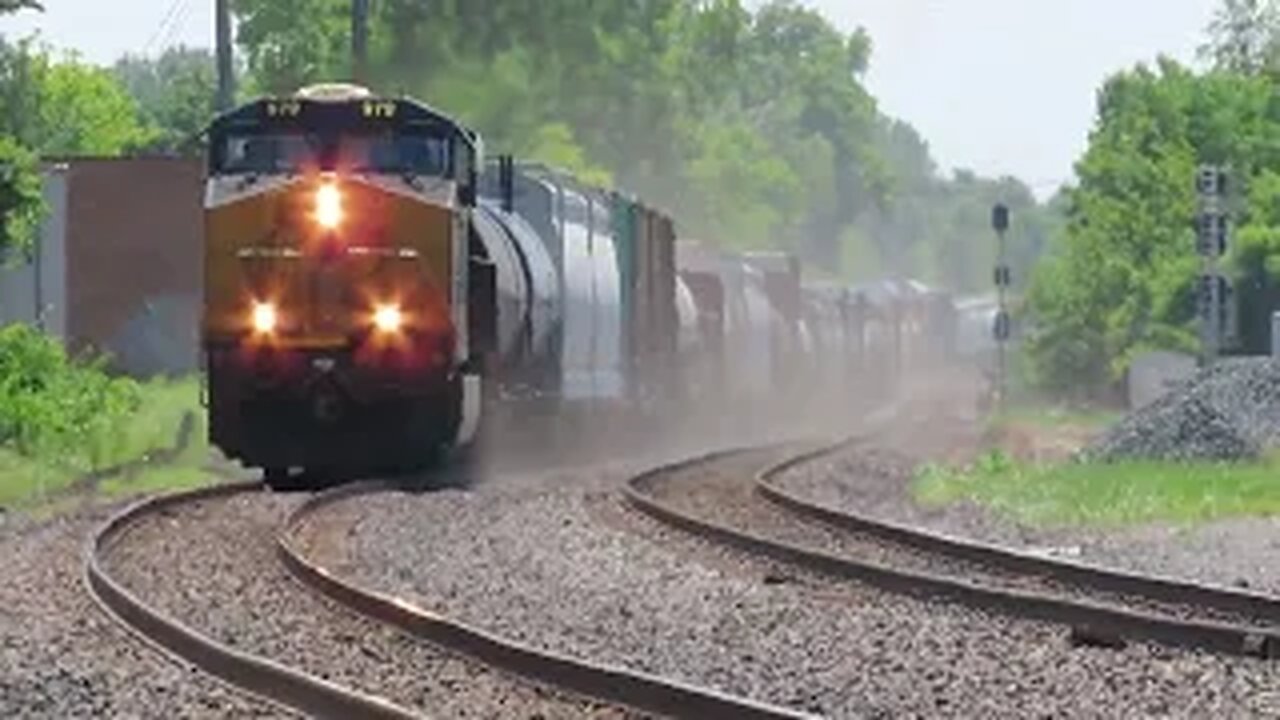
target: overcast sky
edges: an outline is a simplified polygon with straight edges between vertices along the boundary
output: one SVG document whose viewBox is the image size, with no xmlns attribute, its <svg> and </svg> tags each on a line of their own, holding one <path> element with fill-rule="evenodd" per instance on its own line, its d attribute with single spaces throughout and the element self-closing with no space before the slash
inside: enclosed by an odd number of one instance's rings
<svg viewBox="0 0 1280 720">
<path fill-rule="evenodd" d="M 1012 174 L 1031 184 L 1042 197 L 1072 177 L 1072 165 L 1084 147 L 1093 116 L 1095 92 L 1107 74 L 1163 53 L 1191 62 L 1217 0 L 805 0 L 848 31 L 861 24 L 869 30 L 875 46 L 867 82 L 887 113 L 907 120 L 924 135 L 944 171 L 956 166 L 972 168 L 983 174 Z M 212 0 L 44 0 L 45 14 L 25 12 L 0 22 L 0 34 L 21 36 L 38 29 L 55 46 L 75 48 L 91 61 L 108 63 L 124 51 L 159 51 L 169 44 L 212 45 Z"/>
</svg>

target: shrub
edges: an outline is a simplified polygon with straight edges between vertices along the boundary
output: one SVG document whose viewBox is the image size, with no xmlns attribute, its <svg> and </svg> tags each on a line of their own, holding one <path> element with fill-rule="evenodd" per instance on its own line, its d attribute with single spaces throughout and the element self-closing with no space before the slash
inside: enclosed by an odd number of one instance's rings
<svg viewBox="0 0 1280 720">
<path fill-rule="evenodd" d="M 114 443 L 118 442 L 124 422 L 138 409 L 141 400 L 139 386 L 134 380 L 109 376 L 103 369 L 104 358 L 70 359 L 58 341 L 27 325 L 15 324 L 0 329 L 0 442 L 30 457 L 47 457 L 77 469 L 98 469 Z"/>
</svg>

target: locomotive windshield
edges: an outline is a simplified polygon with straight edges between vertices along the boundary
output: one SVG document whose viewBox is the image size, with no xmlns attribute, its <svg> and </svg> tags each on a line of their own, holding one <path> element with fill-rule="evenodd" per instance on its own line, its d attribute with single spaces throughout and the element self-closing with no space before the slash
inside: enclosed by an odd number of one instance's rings
<svg viewBox="0 0 1280 720">
<path fill-rule="evenodd" d="M 345 134 L 335 137 L 300 133 L 247 133 L 226 135 L 221 148 L 221 156 L 215 164 L 215 171 L 224 174 L 252 174 L 295 173 L 310 169 L 338 169 L 356 172 L 405 174 L 450 177 L 452 173 L 450 145 L 448 139 L 435 136 L 398 133 L 358 134 Z"/>
</svg>

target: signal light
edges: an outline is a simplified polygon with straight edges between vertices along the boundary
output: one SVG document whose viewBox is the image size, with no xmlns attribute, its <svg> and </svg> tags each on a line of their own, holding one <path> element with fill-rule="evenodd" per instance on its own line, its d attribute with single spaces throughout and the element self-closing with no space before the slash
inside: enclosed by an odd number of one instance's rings
<svg viewBox="0 0 1280 720">
<path fill-rule="evenodd" d="M 268 334 L 274 331 L 277 323 L 277 314 L 274 306 L 269 303 L 255 303 L 252 313 L 252 321 L 254 329 L 261 334 Z"/>
<path fill-rule="evenodd" d="M 329 230 L 335 230 L 341 222 L 343 217 L 343 212 L 341 202 L 341 194 L 337 186 L 332 183 L 326 183 L 317 190 L 316 199 L 315 219 L 320 226 Z"/>
<path fill-rule="evenodd" d="M 376 308 L 373 319 L 375 327 L 379 330 L 385 333 L 393 333 L 399 331 L 403 323 L 403 316 L 399 308 L 394 305 L 383 305 Z"/>
</svg>

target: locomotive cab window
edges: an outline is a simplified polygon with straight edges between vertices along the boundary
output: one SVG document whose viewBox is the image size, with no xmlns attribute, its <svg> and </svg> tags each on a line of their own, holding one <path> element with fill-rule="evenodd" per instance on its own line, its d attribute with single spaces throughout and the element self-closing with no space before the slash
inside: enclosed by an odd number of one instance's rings
<svg viewBox="0 0 1280 720">
<path fill-rule="evenodd" d="M 227 136 L 221 147 L 221 157 L 215 168 L 220 173 L 232 174 L 296 172 L 307 166 L 319 165 L 319 137 L 300 134 L 240 134 Z"/>
<path fill-rule="evenodd" d="M 446 177 L 450 177 L 452 165 L 449 140 L 433 136 L 386 133 L 377 135 L 350 135 L 341 137 L 338 142 L 338 167 L 360 172 L 394 173 Z"/>
<path fill-rule="evenodd" d="M 250 174 L 295 173 L 317 169 L 336 169 L 357 172 L 406 174 L 442 177 L 451 177 L 453 164 L 450 141 L 446 138 L 430 135 L 395 133 L 365 134 L 343 134 L 335 137 L 298 133 L 243 133 L 227 135 L 219 147 L 220 153 L 213 163 L 215 171 L 222 174 Z"/>
</svg>

